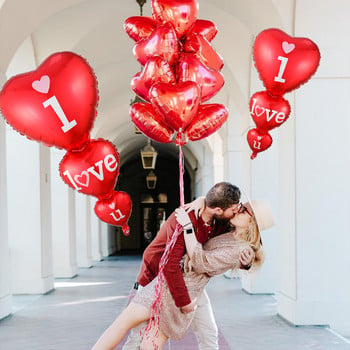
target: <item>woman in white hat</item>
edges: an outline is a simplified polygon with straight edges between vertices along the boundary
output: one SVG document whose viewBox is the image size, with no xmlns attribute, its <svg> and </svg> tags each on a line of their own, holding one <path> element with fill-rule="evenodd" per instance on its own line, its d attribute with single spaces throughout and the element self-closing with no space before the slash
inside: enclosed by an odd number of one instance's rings
<svg viewBox="0 0 350 350">
<path fill-rule="evenodd" d="M 228 270 L 240 268 L 240 255 L 242 251 L 249 249 L 253 251 L 252 268 L 260 266 L 263 261 L 263 255 L 260 231 L 273 225 L 273 218 L 271 209 L 267 201 L 254 201 L 250 203 L 241 204 L 236 215 L 230 221 L 233 229 L 229 232 L 213 238 L 202 246 L 196 239 L 191 222 L 187 213 L 182 207 L 177 210 L 177 220 L 183 227 L 187 253 L 184 258 L 183 274 L 186 285 L 191 298 L 194 304 L 211 277 L 223 273 Z M 187 332 L 193 318 L 193 312 L 187 314 L 181 313 L 180 309 L 175 304 L 165 281 L 164 283 L 161 298 L 161 308 L 159 314 L 159 323 L 153 322 L 143 338 L 141 349 L 161 349 L 168 339 L 181 339 Z M 155 279 L 138 293 L 127 307 L 103 334 L 94 346 L 92 350 L 112 350 L 120 343 L 127 331 L 150 318 L 152 305 L 156 295 L 155 290 L 157 279 Z"/>
</svg>

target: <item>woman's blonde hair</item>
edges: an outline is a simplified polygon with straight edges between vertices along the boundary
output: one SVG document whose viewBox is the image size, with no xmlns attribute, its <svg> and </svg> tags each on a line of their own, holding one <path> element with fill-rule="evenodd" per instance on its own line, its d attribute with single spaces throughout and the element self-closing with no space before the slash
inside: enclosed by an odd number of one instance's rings
<svg viewBox="0 0 350 350">
<path fill-rule="evenodd" d="M 260 267 L 264 261 L 264 253 L 262 247 L 260 232 L 257 223 L 255 216 L 251 216 L 251 217 L 246 236 L 246 241 L 249 243 L 255 254 L 255 256 L 252 263 L 252 266 L 256 267 Z"/>
</svg>

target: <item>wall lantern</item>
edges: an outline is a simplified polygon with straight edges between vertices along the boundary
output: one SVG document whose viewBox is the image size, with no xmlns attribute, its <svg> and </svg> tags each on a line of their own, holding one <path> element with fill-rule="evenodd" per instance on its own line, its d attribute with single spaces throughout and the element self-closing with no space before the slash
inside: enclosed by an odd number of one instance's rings
<svg viewBox="0 0 350 350">
<path fill-rule="evenodd" d="M 148 189 L 155 189 L 157 180 L 157 177 L 153 171 L 151 170 L 148 174 L 146 178 L 146 184 Z"/>
<path fill-rule="evenodd" d="M 155 169 L 156 162 L 157 156 L 157 152 L 153 146 L 152 147 L 151 142 L 149 138 L 148 141 L 146 145 L 142 148 L 140 152 L 141 154 L 142 165 L 144 169 Z"/>
</svg>

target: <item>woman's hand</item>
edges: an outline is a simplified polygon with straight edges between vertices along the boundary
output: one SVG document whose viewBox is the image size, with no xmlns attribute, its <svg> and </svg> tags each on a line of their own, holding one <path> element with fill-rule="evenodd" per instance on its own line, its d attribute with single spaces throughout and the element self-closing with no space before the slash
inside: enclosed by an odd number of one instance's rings
<svg viewBox="0 0 350 350">
<path fill-rule="evenodd" d="M 188 214 L 185 210 L 185 209 L 181 207 L 175 210 L 175 215 L 178 223 L 186 229 L 192 227 L 192 223 Z"/>
<path fill-rule="evenodd" d="M 247 247 L 249 248 L 245 248 L 240 254 L 240 258 L 239 259 L 242 266 L 251 267 L 248 265 L 251 265 L 255 254 L 254 253 L 253 249 L 251 247 Z"/>
<path fill-rule="evenodd" d="M 187 212 L 194 211 L 196 218 L 198 218 L 201 210 L 204 209 L 205 205 L 205 197 L 199 197 L 193 201 L 192 202 L 185 205 L 185 208 Z"/>
</svg>

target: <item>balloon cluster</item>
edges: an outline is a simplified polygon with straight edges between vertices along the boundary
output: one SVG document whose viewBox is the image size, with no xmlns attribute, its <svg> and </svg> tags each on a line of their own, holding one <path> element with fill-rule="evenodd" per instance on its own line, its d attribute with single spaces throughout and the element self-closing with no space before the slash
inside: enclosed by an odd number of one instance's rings
<svg viewBox="0 0 350 350">
<path fill-rule="evenodd" d="M 291 110 L 288 101 L 283 98 L 282 95 L 295 89 L 307 82 L 316 71 L 320 60 L 320 53 L 316 44 L 307 38 L 295 38 L 291 37 L 279 29 L 272 28 L 262 31 L 256 38 L 253 49 L 253 53 L 255 64 L 261 80 L 263 81 L 266 91 L 258 92 L 253 95 L 250 100 L 250 113 L 257 127 L 250 130 L 247 135 L 249 145 L 253 152 L 251 158 L 254 159 L 258 153 L 263 151 L 270 147 L 272 143 L 272 138 L 268 131 L 280 126 L 288 119 Z"/>
<path fill-rule="evenodd" d="M 127 34 L 136 42 L 133 51 L 134 56 L 143 67 L 142 71 L 136 74 L 133 78 L 131 84 L 133 91 L 146 102 L 133 103 L 130 112 L 131 118 L 135 125 L 148 137 L 158 142 L 169 143 L 173 141 L 178 145 L 184 145 L 190 140 L 194 141 L 205 138 L 220 128 L 229 115 L 226 107 L 220 104 L 201 104 L 214 96 L 223 87 L 224 79 L 220 71 L 223 66 L 222 58 L 213 48 L 210 43 L 218 32 L 214 23 L 210 21 L 197 19 L 198 11 L 198 5 L 197 0 L 152 0 L 152 17 L 136 16 L 128 18 L 123 25 Z"/>
<path fill-rule="evenodd" d="M 12 77 L 4 86 L 0 94 L 0 105 L 1 111 L 7 122 L 15 129 L 29 138 L 43 143 L 48 146 L 66 149 L 67 151 L 59 166 L 60 174 L 64 182 L 74 189 L 84 194 L 96 196 L 98 200 L 94 209 L 96 214 L 101 220 L 117 226 L 121 226 L 125 235 L 129 235 L 129 227 L 127 222 L 131 213 L 131 200 L 127 193 L 114 191 L 115 186 L 119 172 L 119 155 L 113 144 L 104 139 L 90 140 L 89 134 L 94 122 L 98 100 L 97 80 L 91 68 L 82 57 L 71 52 L 60 52 L 50 56 L 34 71 Z"/>
</svg>

